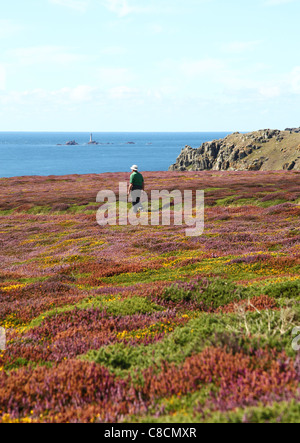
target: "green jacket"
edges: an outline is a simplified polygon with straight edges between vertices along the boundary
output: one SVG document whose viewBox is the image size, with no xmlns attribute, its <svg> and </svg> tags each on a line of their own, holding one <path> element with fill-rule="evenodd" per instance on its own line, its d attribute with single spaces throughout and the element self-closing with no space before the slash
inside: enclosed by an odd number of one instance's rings
<svg viewBox="0 0 300 443">
<path fill-rule="evenodd" d="M 144 183 L 144 179 L 141 173 L 135 171 L 131 174 L 130 179 L 130 184 L 134 185 L 132 186 L 134 187 L 138 187 L 142 188 Z"/>
</svg>

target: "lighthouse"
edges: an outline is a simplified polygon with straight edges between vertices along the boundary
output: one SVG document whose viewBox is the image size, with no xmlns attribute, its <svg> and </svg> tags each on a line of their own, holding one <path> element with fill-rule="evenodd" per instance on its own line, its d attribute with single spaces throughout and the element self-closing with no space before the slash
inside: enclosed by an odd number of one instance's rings
<svg viewBox="0 0 300 443">
<path fill-rule="evenodd" d="M 93 136 L 92 138 L 93 134 L 91 132 L 90 136 L 90 140 L 88 144 L 93 145 L 97 145 L 99 144 L 95 141 L 93 141 Z"/>
</svg>

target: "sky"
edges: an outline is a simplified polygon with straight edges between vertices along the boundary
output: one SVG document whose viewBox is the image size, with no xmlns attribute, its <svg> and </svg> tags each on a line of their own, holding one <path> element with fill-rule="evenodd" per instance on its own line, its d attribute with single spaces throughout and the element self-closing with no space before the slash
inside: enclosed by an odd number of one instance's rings
<svg viewBox="0 0 300 443">
<path fill-rule="evenodd" d="M 1 3 L 0 10 L 0 131 L 87 131 L 91 132 L 122 131 L 250 131 L 267 128 L 278 129 L 300 126 L 300 54 L 299 50 L 300 32 L 300 0 L 49 0 L 10 0 Z"/>
</svg>

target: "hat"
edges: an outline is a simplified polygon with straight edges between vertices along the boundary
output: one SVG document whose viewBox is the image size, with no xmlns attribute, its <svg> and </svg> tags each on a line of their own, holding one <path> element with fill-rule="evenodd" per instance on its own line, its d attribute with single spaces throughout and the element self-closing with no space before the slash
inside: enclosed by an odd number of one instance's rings
<svg viewBox="0 0 300 443">
<path fill-rule="evenodd" d="M 133 165 L 130 169 L 134 171 L 138 171 L 138 166 L 137 165 Z"/>
</svg>

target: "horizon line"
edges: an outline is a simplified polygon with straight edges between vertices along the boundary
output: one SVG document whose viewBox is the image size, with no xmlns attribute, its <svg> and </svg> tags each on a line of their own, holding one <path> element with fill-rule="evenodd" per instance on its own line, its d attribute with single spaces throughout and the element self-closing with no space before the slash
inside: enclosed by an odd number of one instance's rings
<svg viewBox="0 0 300 443">
<path fill-rule="evenodd" d="M 180 133 L 209 133 L 214 132 L 218 133 L 225 132 L 251 132 L 250 130 L 244 131 L 246 130 L 207 130 L 203 131 L 199 130 L 181 131 L 75 131 L 67 130 L 63 131 L 59 130 L 60 131 L 50 130 L 17 130 L 13 131 L 7 130 L 8 131 L 0 130 L 0 133 L 74 133 L 81 134 L 79 133 L 90 134 L 94 134 L 117 133 L 175 133 L 173 134 Z"/>
</svg>

